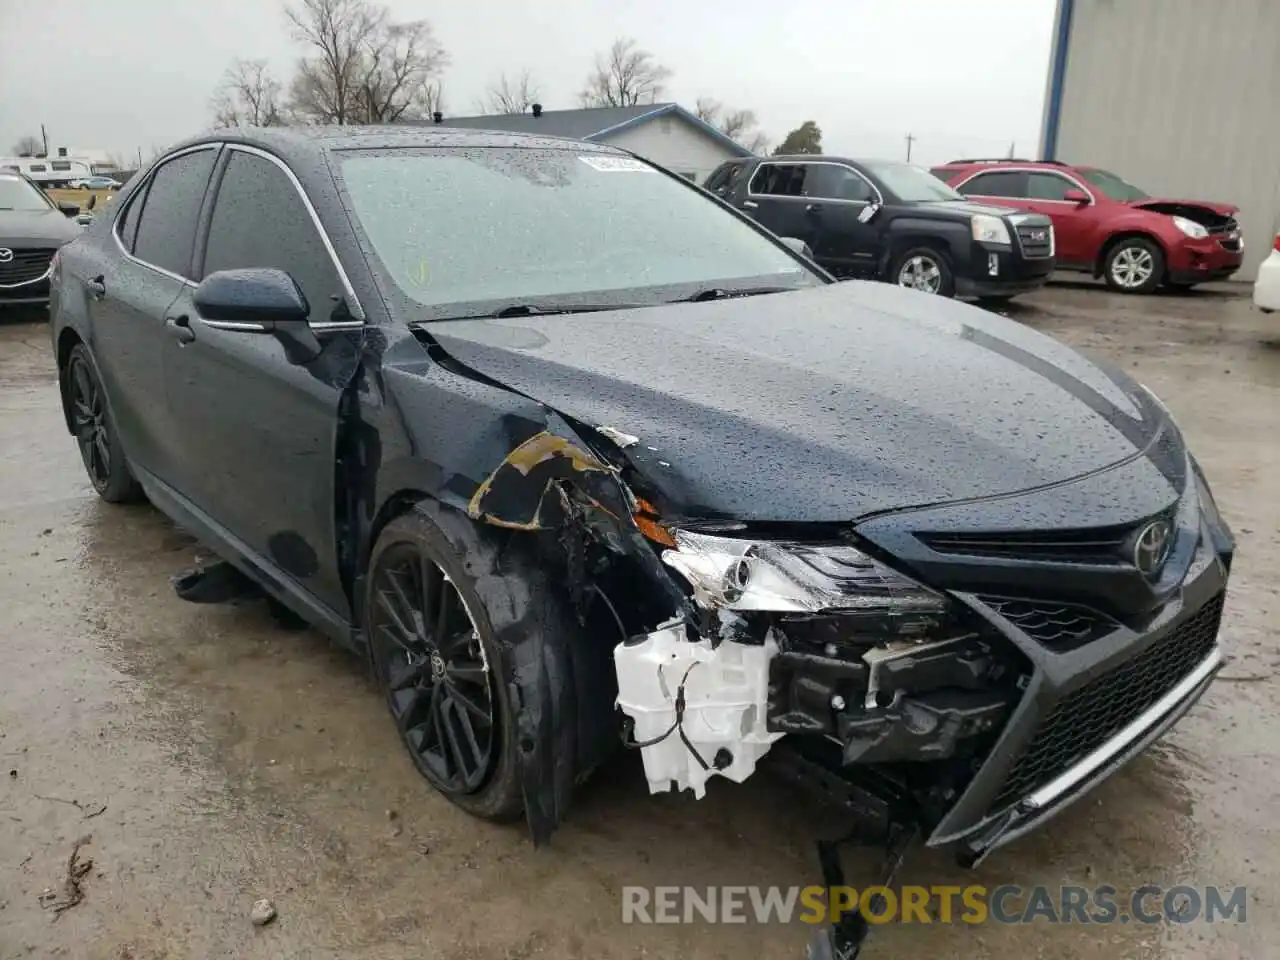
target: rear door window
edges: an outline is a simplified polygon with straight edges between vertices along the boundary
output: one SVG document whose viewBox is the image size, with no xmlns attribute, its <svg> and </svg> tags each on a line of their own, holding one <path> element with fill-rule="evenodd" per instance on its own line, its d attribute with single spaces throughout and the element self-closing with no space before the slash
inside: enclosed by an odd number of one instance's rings
<svg viewBox="0 0 1280 960">
<path fill-rule="evenodd" d="M 183 277 L 189 277 L 197 223 L 206 189 L 217 151 L 211 148 L 184 154 L 163 163 L 152 176 L 145 201 L 140 210 L 133 250 L 134 256 L 146 263 Z"/>
<path fill-rule="evenodd" d="M 127 251 L 132 253 L 134 245 L 140 212 L 145 202 L 145 197 L 150 182 L 142 184 L 130 199 L 121 214 L 116 228 L 120 241 Z"/>
<path fill-rule="evenodd" d="M 741 164 L 729 162 L 720 166 L 709 176 L 704 184 L 704 189 L 722 196 L 729 192 L 731 187 L 741 172 Z"/>
<path fill-rule="evenodd" d="M 289 176 L 273 162 L 257 155 L 233 149 L 216 195 L 205 250 L 203 277 L 220 270 L 246 268 L 275 268 L 288 272 L 306 297 L 312 322 L 328 322 L 343 293 L 341 280 L 307 208 Z"/>
<path fill-rule="evenodd" d="M 775 196 L 800 197 L 805 195 L 806 176 L 812 168 L 805 164 L 779 164 L 769 163 L 760 165 L 753 176 L 750 185 L 750 193 Z"/>
<path fill-rule="evenodd" d="M 1026 174 L 1018 171 L 994 171 L 980 174 L 955 189 L 967 196 L 975 195 L 984 196 L 1018 198 L 1026 198 Z"/>
</svg>

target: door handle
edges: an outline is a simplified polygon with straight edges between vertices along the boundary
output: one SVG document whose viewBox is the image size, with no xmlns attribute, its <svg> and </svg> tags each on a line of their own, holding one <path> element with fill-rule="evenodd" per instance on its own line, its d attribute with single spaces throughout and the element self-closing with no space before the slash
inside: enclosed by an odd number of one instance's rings
<svg viewBox="0 0 1280 960">
<path fill-rule="evenodd" d="M 812 214 L 820 214 L 822 211 L 822 205 L 817 203 L 807 203 L 805 209 L 806 212 Z"/>
<path fill-rule="evenodd" d="M 176 338 L 182 344 L 193 342 L 196 338 L 194 330 L 190 327 L 190 321 L 188 315 L 167 316 L 165 320 L 166 327 Z"/>
<path fill-rule="evenodd" d="M 749 209 L 757 209 L 759 206 L 757 202 L 749 200 L 744 200 L 742 204 L 743 207 Z"/>
<path fill-rule="evenodd" d="M 106 295 L 106 286 L 104 280 L 104 275 L 99 275 L 88 280 L 84 283 L 96 300 L 100 299 Z"/>
</svg>

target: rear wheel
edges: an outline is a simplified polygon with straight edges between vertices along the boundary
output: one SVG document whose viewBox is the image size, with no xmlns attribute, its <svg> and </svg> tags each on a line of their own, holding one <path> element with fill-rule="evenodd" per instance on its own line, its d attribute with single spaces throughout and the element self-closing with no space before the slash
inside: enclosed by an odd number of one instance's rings
<svg viewBox="0 0 1280 960">
<path fill-rule="evenodd" d="M 138 502 L 144 498 L 143 491 L 132 474 L 107 404 L 104 391 L 86 347 L 81 343 L 72 348 L 63 372 L 63 387 L 72 426 L 88 476 L 95 489 L 104 500 L 114 503 Z"/>
<path fill-rule="evenodd" d="M 892 281 L 902 287 L 947 297 L 954 296 L 954 276 L 946 256 L 931 247 L 918 247 L 907 250 L 897 258 L 891 272 Z"/>
<path fill-rule="evenodd" d="M 1121 239 L 1109 250 L 1104 265 L 1104 277 L 1108 286 L 1123 293 L 1144 294 L 1154 291 L 1163 281 L 1165 264 L 1163 251 L 1154 241 L 1139 237 Z"/>
</svg>

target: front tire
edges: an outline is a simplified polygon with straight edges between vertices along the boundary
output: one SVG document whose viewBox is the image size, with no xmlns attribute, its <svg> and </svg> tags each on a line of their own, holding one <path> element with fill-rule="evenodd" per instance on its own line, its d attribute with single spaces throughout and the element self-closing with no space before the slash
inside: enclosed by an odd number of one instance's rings
<svg viewBox="0 0 1280 960">
<path fill-rule="evenodd" d="M 954 275 L 946 255 L 931 247 L 916 247 L 903 252 L 894 262 L 890 275 L 891 281 L 902 287 L 945 297 L 954 297 L 955 287 Z"/>
<path fill-rule="evenodd" d="M 1164 281 L 1165 261 L 1162 249 L 1153 241 L 1139 237 L 1121 239 L 1110 249 L 1104 263 L 1103 273 L 1106 283 L 1111 289 L 1128 294 L 1150 294 Z"/>
<path fill-rule="evenodd" d="M 504 822 L 519 816 L 523 808 L 517 765 L 515 724 L 491 620 L 476 588 L 477 557 L 468 556 L 466 539 L 476 539 L 475 531 L 462 531 L 466 518 L 446 516 L 435 504 L 421 504 L 387 524 L 378 538 L 369 562 L 364 616 L 373 667 L 402 741 L 422 776 L 451 802 L 477 817 Z M 512 595 L 528 597 L 527 585 L 512 583 Z M 446 534 L 441 524 L 451 527 L 452 537 Z"/>
<path fill-rule="evenodd" d="M 87 348 L 82 342 L 71 349 L 63 375 L 63 388 L 74 434 L 90 481 L 101 498 L 109 503 L 134 503 L 144 499 L 143 491 L 131 472 L 123 447 L 107 404 L 106 396 Z"/>
</svg>

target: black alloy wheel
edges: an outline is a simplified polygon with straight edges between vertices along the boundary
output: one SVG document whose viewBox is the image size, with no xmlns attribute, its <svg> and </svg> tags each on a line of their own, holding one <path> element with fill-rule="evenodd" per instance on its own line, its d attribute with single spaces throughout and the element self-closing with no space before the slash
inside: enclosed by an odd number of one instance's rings
<svg viewBox="0 0 1280 960">
<path fill-rule="evenodd" d="M 444 570 L 415 544 L 401 541 L 382 553 L 371 575 L 370 641 L 375 667 L 387 690 L 389 706 L 401 736 L 421 773 L 441 792 L 454 799 L 481 791 L 494 770 L 496 751 L 502 743 L 492 674 L 479 632 L 456 586 Z"/>
<path fill-rule="evenodd" d="M 96 489 L 100 491 L 109 483 L 111 468 L 110 444 L 104 405 L 101 393 L 84 356 L 75 356 L 69 365 L 70 393 L 74 431 L 87 472 Z"/>
<path fill-rule="evenodd" d="M 103 388 L 84 345 L 79 343 L 71 351 L 64 371 L 63 388 L 72 429 L 88 476 L 95 490 L 104 500 L 114 503 L 136 502 L 144 499 L 142 490 L 133 476 L 113 424 Z"/>
</svg>

